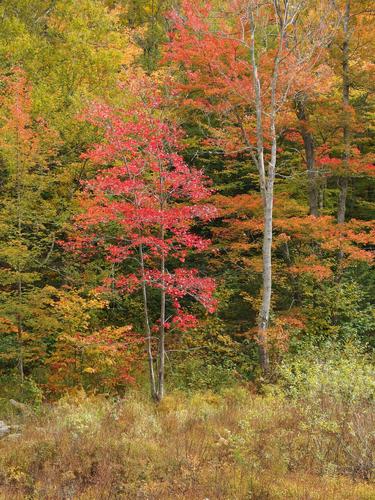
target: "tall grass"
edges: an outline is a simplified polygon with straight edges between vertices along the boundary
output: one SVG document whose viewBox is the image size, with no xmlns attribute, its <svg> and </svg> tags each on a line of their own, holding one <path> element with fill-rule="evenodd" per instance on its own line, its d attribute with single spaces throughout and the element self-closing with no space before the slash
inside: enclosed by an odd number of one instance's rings
<svg viewBox="0 0 375 500">
<path fill-rule="evenodd" d="M 363 452 L 360 440 L 347 429 L 314 426 L 314 416 L 306 413 L 297 401 L 278 392 L 267 395 L 256 395 L 241 387 L 235 387 L 218 394 L 209 392 L 192 394 L 174 393 L 156 406 L 138 393 L 133 393 L 121 400 L 112 400 L 80 393 L 64 398 L 53 405 L 43 407 L 39 414 L 20 417 L 21 431 L 0 441 L 0 499 L 6 499 L 197 499 L 375 499 L 375 491 L 369 456 L 366 470 L 352 466 L 357 460 L 362 464 Z M 373 421 L 361 419 L 361 433 L 366 436 L 366 457 L 369 453 Z M 347 449 L 350 438 L 355 440 L 350 456 L 337 449 L 342 438 Z M 342 411 L 340 406 L 329 410 L 331 416 Z M 361 411 L 368 411 L 361 400 Z"/>
</svg>

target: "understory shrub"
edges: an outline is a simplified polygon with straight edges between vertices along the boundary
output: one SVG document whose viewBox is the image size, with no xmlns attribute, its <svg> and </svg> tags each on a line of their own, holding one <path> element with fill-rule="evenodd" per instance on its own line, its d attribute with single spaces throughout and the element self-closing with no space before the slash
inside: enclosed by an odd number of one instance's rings
<svg viewBox="0 0 375 500">
<path fill-rule="evenodd" d="M 4 375 L 0 377 L 0 419 L 12 419 L 19 414 L 20 409 L 10 403 L 10 399 L 20 403 L 19 407 L 25 405 L 32 411 L 36 411 L 40 409 L 42 403 L 43 397 L 42 391 L 32 378 L 27 378 L 22 382 L 18 375 Z"/>
<path fill-rule="evenodd" d="M 168 377 L 169 385 L 175 389 L 190 392 L 210 390 L 217 392 L 222 390 L 223 388 L 232 386 L 237 383 L 238 379 L 234 365 L 230 362 L 225 365 L 220 365 L 198 357 L 199 358 L 191 358 L 180 363 L 174 366 L 170 372 Z"/>
<path fill-rule="evenodd" d="M 306 452 L 311 458 L 312 465 L 320 472 L 341 473 L 370 480 L 374 473 L 375 427 L 375 370 L 370 358 L 353 345 L 339 350 L 328 344 L 325 348 L 312 350 L 283 364 L 280 368 L 280 386 L 301 415 L 303 426 L 303 431 L 309 435 L 306 445 Z"/>
</svg>

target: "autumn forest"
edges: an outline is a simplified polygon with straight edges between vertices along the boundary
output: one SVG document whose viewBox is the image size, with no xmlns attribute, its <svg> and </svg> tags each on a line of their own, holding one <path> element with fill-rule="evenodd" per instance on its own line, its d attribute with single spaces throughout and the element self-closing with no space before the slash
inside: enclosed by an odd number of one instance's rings
<svg viewBox="0 0 375 500">
<path fill-rule="evenodd" d="M 375 498 L 374 246 L 375 242 L 375 4 L 367 0 L 1 0 L 0 13 L 0 499 L 232 499 L 370 500 Z"/>
</svg>

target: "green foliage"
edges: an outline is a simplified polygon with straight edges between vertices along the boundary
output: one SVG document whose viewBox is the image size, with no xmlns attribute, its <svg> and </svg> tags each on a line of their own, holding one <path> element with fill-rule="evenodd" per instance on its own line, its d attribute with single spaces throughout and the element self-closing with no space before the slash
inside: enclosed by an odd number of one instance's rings
<svg viewBox="0 0 375 500">
<path fill-rule="evenodd" d="M 361 284 L 353 280 L 325 281 L 318 283 L 306 277 L 300 280 L 300 285 L 303 292 L 303 299 L 301 307 L 301 313 L 306 322 L 305 330 L 301 350 L 305 344 L 317 344 L 327 341 L 343 343 L 350 341 L 360 341 L 365 344 L 368 342 L 373 344 L 373 333 L 375 329 L 375 317 L 369 294 L 365 292 Z"/>
<path fill-rule="evenodd" d="M 346 404 L 355 404 L 362 401 L 375 402 L 375 368 L 369 357 L 361 349 L 354 345 L 339 347 L 332 343 L 328 343 L 318 348 L 311 348 L 298 356 L 284 360 L 279 369 L 280 377 L 280 383 L 288 395 L 294 399 L 305 399 L 319 407 L 319 398 L 331 398 L 339 403 Z"/>
<path fill-rule="evenodd" d="M 43 393 L 41 389 L 32 378 L 27 378 L 22 382 L 18 374 L 9 374 L 0 376 L 0 418 L 4 419 L 9 422 L 15 419 L 20 414 L 20 410 L 11 404 L 9 400 L 14 400 L 18 403 L 26 405 L 26 413 L 40 410 L 43 399 Z"/>
<path fill-rule="evenodd" d="M 88 141 L 92 140 L 92 129 L 78 120 L 78 116 L 92 99 L 119 97 L 122 93 L 118 86 L 124 71 L 135 57 L 137 51 L 117 13 L 98 0 L 73 1 L 37 0 L 16 2 L 5 0 L 0 7 L 3 28 L 0 34 L 1 75 L 0 152 L 0 326 L 0 370 L 13 368 L 16 364 L 28 374 L 40 365 L 56 339 L 57 331 L 52 330 L 53 320 L 48 322 L 49 312 L 43 310 L 45 285 L 60 287 L 66 280 L 75 281 L 68 262 L 62 262 L 62 250 L 58 242 L 65 234 L 71 214 L 75 211 L 74 194 L 82 177 L 86 176 L 85 165 L 79 164 L 79 156 Z"/>
<path fill-rule="evenodd" d="M 126 24 L 132 28 L 137 28 L 134 39 L 142 50 L 142 54 L 140 58 L 140 62 L 148 73 L 157 69 L 161 54 L 161 44 L 166 41 L 168 25 L 166 15 L 177 2 L 174 0 L 122 0 L 125 10 L 123 17 Z"/>
<path fill-rule="evenodd" d="M 246 379 L 250 373 L 248 357 L 244 351 L 242 344 L 235 338 L 226 332 L 226 325 L 220 318 L 213 316 L 202 321 L 200 326 L 189 332 L 184 333 L 180 339 L 172 339 L 170 347 L 170 363 L 167 367 L 170 389 L 179 389 L 190 392 L 209 390 L 217 392 L 236 383 L 241 379 Z M 225 293 L 220 290 L 220 308 L 226 307 L 226 301 L 231 299 L 225 297 Z"/>
<path fill-rule="evenodd" d="M 212 364 L 202 355 L 198 355 L 195 358 L 190 356 L 189 360 L 173 365 L 168 373 L 168 380 L 171 388 L 191 392 L 209 390 L 217 392 L 236 383 L 236 374 L 235 367 L 228 362 L 223 366 Z"/>
<path fill-rule="evenodd" d="M 374 428 L 375 402 L 375 366 L 367 356 L 358 348 L 351 346 L 339 349 L 334 344 L 328 344 L 323 348 L 312 350 L 282 364 L 280 368 L 280 385 L 303 417 L 303 430 L 315 438 L 308 447 L 308 451 L 322 471 L 340 472 L 344 471 L 354 476 L 358 475 L 368 479 L 372 477 L 375 457 L 374 452 L 375 437 Z"/>
</svg>

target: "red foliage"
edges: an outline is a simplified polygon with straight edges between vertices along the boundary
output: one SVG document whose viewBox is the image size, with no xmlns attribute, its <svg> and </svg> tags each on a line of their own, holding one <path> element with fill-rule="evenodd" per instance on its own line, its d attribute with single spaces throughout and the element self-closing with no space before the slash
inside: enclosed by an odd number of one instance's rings
<svg viewBox="0 0 375 500">
<path fill-rule="evenodd" d="M 212 205 L 202 202 L 212 194 L 201 170 L 190 169 L 179 154 L 181 132 L 173 125 L 157 117 L 152 108 L 159 105 L 159 101 L 151 98 L 147 105 L 127 110 L 117 109 L 101 104 L 95 104 L 88 111 L 87 120 L 103 131 L 103 141 L 93 145 L 83 157 L 100 167 L 97 176 L 86 184 L 85 191 L 81 201 L 83 211 L 76 219 L 77 234 L 66 246 L 71 250 L 81 254 L 98 249 L 105 252 L 106 259 L 111 263 L 138 262 L 137 269 L 114 278 L 112 282 L 117 288 L 128 293 L 136 292 L 144 282 L 149 288 L 164 289 L 169 300 L 168 306 L 172 311 L 172 322 L 180 328 L 191 327 L 194 322 L 193 317 L 182 312 L 181 300 L 185 297 L 191 297 L 198 301 L 210 312 L 214 311 L 217 303 L 213 296 L 215 284 L 213 279 L 200 277 L 197 270 L 189 270 L 179 267 L 178 263 L 184 262 L 189 251 L 199 252 L 207 249 L 211 242 L 192 232 L 191 228 L 198 220 L 209 221 L 215 216 L 216 210 Z M 159 270 L 162 258 L 172 269 Z M 163 327 L 168 327 L 167 319 Z"/>
<path fill-rule="evenodd" d="M 286 268 L 291 275 L 308 274 L 313 275 L 317 280 L 326 279 L 332 277 L 332 265 L 336 263 L 335 258 L 340 252 L 344 258 L 340 262 L 346 266 L 355 261 L 372 262 L 374 257 L 372 249 L 375 242 L 374 221 L 351 220 L 342 224 L 337 224 L 335 218 L 331 216 L 306 216 L 304 207 L 300 207 L 291 199 L 287 199 L 279 192 L 275 200 L 274 237 L 274 250 L 281 249 L 281 255 L 287 247 L 296 258 Z M 226 249 L 230 249 L 229 256 L 234 262 L 240 262 L 258 272 L 262 271 L 259 260 L 256 256 L 260 250 L 260 238 L 262 233 L 261 202 L 260 197 L 255 195 L 243 195 L 231 197 L 215 197 L 224 217 L 222 226 L 212 229 L 220 248 L 224 243 Z"/>
</svg>

